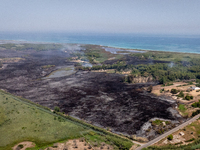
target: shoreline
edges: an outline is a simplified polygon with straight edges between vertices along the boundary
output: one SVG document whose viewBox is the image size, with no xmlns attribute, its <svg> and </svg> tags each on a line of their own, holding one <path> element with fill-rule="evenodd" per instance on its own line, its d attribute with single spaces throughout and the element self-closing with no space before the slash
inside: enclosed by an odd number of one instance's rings
<svg viewBox="0 0 200 150">
<path fill-rule="evenodd" d="M 6 44 L 10 43 L 21 44 L 29 43 L 34 44 L 63 44 L 78 45 L 82 46 L 87 45 L 95 45 L 107 48 L 113 48 L 118 49 L 124 51 L 129 51 L 131 54 L 131 50 L 137 51 L 152 52 L 157 52 L 170 53 L 179 54 L 177 53 L 186 54 L 200 54 L 200 51 L 199 53 L 197 52 L 179 52 L 171 50 L 169 51 L 163 50 L 147 49 L 133 48 L 127 47 L 123 47 L 119 46 L 117 47 L 113 45 L 114 46 L 110 45 L 94 44 L 77 43 L 71 43 L 55 42 L 49 42 L 33 41 L 17 40 L 6 40 L 0 39 L 0 44 Z M 132 53 L 134 53 L 133 51 Z"/>
</svg>

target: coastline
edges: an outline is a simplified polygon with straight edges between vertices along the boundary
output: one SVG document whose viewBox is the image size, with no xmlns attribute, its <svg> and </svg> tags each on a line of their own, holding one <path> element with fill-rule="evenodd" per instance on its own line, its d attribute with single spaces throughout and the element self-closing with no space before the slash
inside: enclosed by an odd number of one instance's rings
<svg viewBox="0 0 200 150">
<path fill-rule="evenodd" d="M 169 53 L 180 54 L 178 53 L 185 54 L 200 54 L 200 51 L 199 53 L 197 52 L 186 52 L 170 51 L 172 50 L 168 51 L 163 50 L 147 49 L 143 49 L 133 48 L 127 47 L 123 47 L 117 46 L 119 47 L 109 45 L 93 44 L 77 43 L 67 43 L 53 42 L 49 42 L 33 41 L 17 40 L 4 40 L 0 39 L 0 44 L 5 44 L 9 43 L 20 44 L 28 43 L 35 44 L 64 44 L 69 45 L 67 44 L 72 45 L 81 45 L 79 46 L 84 45 L 82 46 L 87 45 L 91 45 L 96 46 L 94 45 L 100 46 L 104 48 L 112 48 L 124 51 L 129 51 L 129 53 L 135 53 L 130 51 L 134 51 L 149 52 L 158 52 Z"/>
</svg>

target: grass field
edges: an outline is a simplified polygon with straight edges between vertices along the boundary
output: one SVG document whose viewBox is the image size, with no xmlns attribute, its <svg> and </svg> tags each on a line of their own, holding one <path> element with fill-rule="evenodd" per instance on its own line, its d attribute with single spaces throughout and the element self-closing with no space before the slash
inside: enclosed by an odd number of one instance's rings
<svg viewBox="0 0 200 150">
<path fill-rule="evenodd" d="M 89 127 L 75 121 L 70 120 L 56 114 L 55 114 L 48 110 L 28 102 L 28 100 L 23 100 L 11 95 L 4 92 L 0 91 L 0 150 L 6 150 L 11 149 L 15 145 L 21 142 L 26 141 L 30 141 L 35 143 L 36 147 L 28 149 L 34 150 L 39 149 L 44 149 L 52 145 L 53 143 L 66 141 L 69 139 L 75 139 L 83 137 L 94 146 L 98 143 L 97 146 L 103 142 L 113 146 L 115 149 L 119 149 L 119 147 L 124 147 L 121 149 L 128 149 L 134 144 L 129 140 L 125 139 L 114 136 L 109 133 L 108 135 L 104 133 L 97 132 L 93 130 Z"/>
<path fill-rule="evenodd" d="M 185 112 L 186 110 L 185 106 L 182 104 L 180 104 L 178 108 L 179 108 L 180 111 Z"/>
<path fill-rule="evenodd" d="M 179 110 L 183 116 L 188 116 L 188 115 L 189 109 L 188 111 L 184 104 L 180 104 L 178 107 Z"/>
<path fill-rule="evenodd" d="M 59 117 L 54 116 L 36 108 L 36 107 L 25 104 L 21 102 L 15 100 L 9 95 L 0 92 L 0 149 L 8 149 L 12 146 L 17 143 L 25 140 L 32 141 L 41 146 L 54 142 L 66 139 L 70 139 L 79 137 L 83 136 L 79 133 L 87 130 L 82 127 L 72 123 Z"/>
</svg>

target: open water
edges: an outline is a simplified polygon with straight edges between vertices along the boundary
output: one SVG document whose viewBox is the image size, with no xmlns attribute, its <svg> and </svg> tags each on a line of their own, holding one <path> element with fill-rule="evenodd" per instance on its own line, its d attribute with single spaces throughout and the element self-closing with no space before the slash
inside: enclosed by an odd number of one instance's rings
<svg viewBox="0 0 200 150">
<path fill-rule="evenodd" d="M 81 34 L 75 33 L 21 33 L 7 33 L 3 32 L 5 33 L 0 33 L 0 40 L 15 40 L 19 41 L 42 42 L 65 43 L 71 43 L 90 44 L 94 44 L 106 46 L 117 47 L 121 48 L 138 49 L 148 50 L 165 51 L 181 52 L 194 53 L 200 53 L 200 35 L 184 35 L 186 36 L 180 35 L 152 35 L 130 34 L 93 34 L 79 33 Z"/>
</svg>

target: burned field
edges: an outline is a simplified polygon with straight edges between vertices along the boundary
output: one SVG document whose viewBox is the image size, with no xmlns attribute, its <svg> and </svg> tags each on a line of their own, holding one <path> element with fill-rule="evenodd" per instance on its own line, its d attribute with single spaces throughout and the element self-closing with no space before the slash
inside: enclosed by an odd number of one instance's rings
<svg viewBox="0 0 200 150">
<path fill-rule="evenodd" d="M 144 91 L 142 87 L 148 87 L 150 83 L 142 84 L 125 84 L 122 79 L 123 76 L 119 74 L 110 74 L 97 72 L 83 71 L 77 71 L 76 73 L 66 76 L 48 79 L 42 78 L 49 75 L 50 73 L 63 67 L 67 68 L 76 64 L 66 59 L 72 56 L 66 51 L 42 51 L 38 52 L 34 51 L 24 51 L 0 50 L 0 57 L 19 57 L 24 59 L 17 62 L 4 62 L 7 66 L 0 70 L 0 89 L 3 89 L 13 94 L 18 95 L 52 109 L 56 106 L 60 106 L 61 110 L 69 115 L 85 120 L 90 123 L 104 128 L 108 128 L 114 132 L 131 135 L 136 134 L 139 136 L 146 136 L 138 132 L 145 123 L 153 118 L 160 118 L 174 120 L 181 120 L 182 118 L 175 113 L 172 113 L 170 108 L 175 107 L 175 102 L 171 101 L 167 101 L 163 98 L 156 97 Z M 41 67 L 43 66 L 50 66 L 48 67 Z"/>
</svg>

